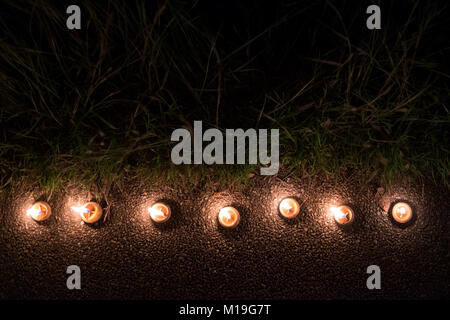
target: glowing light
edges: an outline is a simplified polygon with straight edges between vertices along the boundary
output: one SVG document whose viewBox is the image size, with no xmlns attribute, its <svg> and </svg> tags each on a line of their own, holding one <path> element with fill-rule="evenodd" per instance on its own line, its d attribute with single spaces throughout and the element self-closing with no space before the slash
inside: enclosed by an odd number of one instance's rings
<svg viewBox="0 0 450 320">
<path fill-rule="evenodd" d="M 150 214 L 151 219 L 155 222 L 160 223 L 166 222 L 170 217 L 171 215 L 171 210 L 169 206 L 163 203 L 159 202 L 152 205 L 152 206 L 147 209 Z"/>
<path fill-rule="evenodd" d="M 81 206 L 72 206 L 71 209 L 78 213 L 83 221 L 87 223 L 93 223 L 97 221 L 101 218 L 102 214 L 102 209 L 100 205 L 98 203 L 94 202 L 89 202 Z"/>
<path fill-rule="evenodd" d="M 392 209 L 391 213 L 394 220 L 399 223 L 406 223 L 412 219 L 413 215 L 412 209 L 410 205 L 404 202 L 397 202 L 392 208 Z"/>
<path fill-rule="evenodd" d="M 226 228 L 233 228 L 237 226 L 239 224 L 240 220 L 240 215 L 238 211 L 238 210 L 233 207 L 225 207 L 220 210 L 220 211 L 218 215 L 218 218 L 220 225 Z"/>
<path fill-rule="evenodd" d="M 352 222 L 354 218 L 354 213 L 352 209 L 348 206 L 344 205 L 343 206 L 335 207 L 331 207 L 331 209 L 330 209 L 334 216 L 335 221 L 340 225 L 344 225 L 348 224 Z"/>
<path fill-rule="evenodd" d="M 27 210 L 27 215 L 32 217 L 35 221 L 43 221 L 49 218 L 51 214 L 51 209 L 49 205 L 45 202 L 41 201 L 34 203 L 32 207 Z"/>
<path fill-rule="evenodd" d="M 90 211 L 90 210 L 84 207 L 80 207 L 72 206 L 71 209 L 80 214 L 89 213 Z"/>
<path fill-rule="evenodd" d="M 300 210 L 300 206 L 297 200 L 296 200 L 292 198 L 285 198 L 280 202 L 279 209 L 280 212 L 283 217 L 290 219 L 294 218 L 299 214 Z"/>
</svg>

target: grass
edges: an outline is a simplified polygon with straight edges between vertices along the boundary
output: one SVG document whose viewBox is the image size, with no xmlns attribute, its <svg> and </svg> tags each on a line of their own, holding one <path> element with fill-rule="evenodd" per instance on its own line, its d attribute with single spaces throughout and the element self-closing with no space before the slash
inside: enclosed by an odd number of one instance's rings
<svg viewBox="0 0 450 320">
<path fill-rule="evenodd" d="M 431 178 L 437 183 L 449 186 L 450 158 L 448 129 L 450 124 L 448 66 L 445 62 L 450 52 L 445 25 L 449 7 L 446 2 L 405 1 L 381 2 L 383 22 L 382 30 L 370 31 L 365 28 L 365 6 L 348 0 L 335 4 L 326 1 L 284 2 L 264 7 L 256 1 L 212 5 L 206 2 L 161 1 L 157 4 L 140 1 L 125 4 L 121 1 L 82 2 L 82 31 L 67 31 L 65 9 L 70 3 L 50 4 L 46 1 L 6 1 L 6 8 L 1 10 L 0 61 L 0 187 L 4 188 L 20 181 L 37 181 L 45 189 L 61 188 L 68 180 L 84 184 L 109 184 L 128 176 L 162 177 L 181 184 L 197 182 L 246 183 L 256 166 L 175 166 L 170 163 L 171 132 L 178 127 L 191 128 L 194 120 L 203 120 L 205 126 L 221 128 L 280 128 L 280 152 L 283 169 L 300 177 L 323 175 L 334 177 L 355 173 L 389 182 L 400 177 Z"/>
</svg>

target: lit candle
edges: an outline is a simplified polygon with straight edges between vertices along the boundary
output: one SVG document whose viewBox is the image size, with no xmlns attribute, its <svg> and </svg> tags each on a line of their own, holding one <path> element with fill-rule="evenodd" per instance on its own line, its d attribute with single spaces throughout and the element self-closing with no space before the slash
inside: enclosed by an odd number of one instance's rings
<svg viewBox="0 0 450 320">
<path fill-rule="evenodd" d="M 232 228 L 236 227 L 239 223 L 240 219 L 240 215 L 237 209 L 233 208 L 235 207 L 225 207 L 221 209 L 218 215 L 218 218 L 220 225 L 226 228 Z"/>
<path fill-rule="evenodd" d="M 285 198 L 280 202 L 279 209 L 280 212 L 283 217 L 290 219 L 294 218 L 299 214 L 300 208 L 298 201 L 292 198 Z"/>
<path fill-rule="evenodd" d="M 101 218 L 102 214 L 102 209 L 100 205 L 98 203 L 94 202 L 89 202 L 81 206 L 73 206 L 70 208 L 76 212 L 76 213 L 80 214 L 82 220 L 87 223 L 93 223 L 97 221 Z"/>
<path fill-rule="evenodd" d="M 348 224 L 352 222 L 354 218 L 354 214 L 352 209 L 348 206 L 344 205 L 343 206 L 335 207 L 331 207 L 331 212 L 333 213 L 335 221 L 340 225 L 344 225 Z"/>
<path fill-rule="evenodd" d="M 159 202 L 152 205 L 152 206 L 148 208 L 148 212 L 149 212 L 151 218 L 154 222 L 161 223 L 165 222 L 170 218 L 171 214 L 171 210 L 169 206 L 163 203 Z"/>
<path fill-rule="evenodd" d="M 51 214 L 51 209 L 47 202 L 40 201 L 35 203 L 34 203 L 32 207 L 27 210 L 27 215 L 31 216 L 35 221 L 43 221 L 49 218 Z"/>
<path fill-rule="evenodd" d="M 401 223 L 401 224 L 406 223 L 411 220 L 412 216 L 413 216 L 412 209 L 409 204 L 408 204 L 404 202 L 397 202 L 392 208 L 391 213 L 393 218 L 396 222 Z"/>
</svg>

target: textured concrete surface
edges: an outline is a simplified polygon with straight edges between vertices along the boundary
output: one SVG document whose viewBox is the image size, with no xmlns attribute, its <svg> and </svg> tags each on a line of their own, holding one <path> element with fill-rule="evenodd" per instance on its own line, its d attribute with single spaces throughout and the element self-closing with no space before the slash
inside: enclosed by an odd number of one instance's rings
<svg viewBox="0 0 450 320">
<path fill-rule="evenodd" d="M 433 186 L 393 186 L 390 192 L 380 193 L 376 185 L 364 186 L 354 181 L 328 182 L 317 179 L 302 182 L 287 179 L 255 177 L 255 183 L 241 191 L 214 192 L 195 188 L 188 190 L 150 187 L 144 183 L 128 183 L 125 187 L 112 190 L 109 202 L 111 209 L 107 220 L 96 226 L 87 226 L 69 209 L 71 205 L 90 200 L 89 193 L 70 188 L 63 193 L 53 194 L 48 201 L 53 209 L 53 215 L 47 223 L 39 224 L 27 217 L 24 210 L 41 196 L 38 190 L 24 191 L 18 190 L 3 196 L 0 220 L 0 299 L 32 298 L 37 299 L 305 299 L 322 299 L 349 298 L 356 299 L 401 298 L 413 299 L 434 298 L 449 298 L 449 225 L 450 197 L 447 189 Z M 388 215 L 390 204 L 397 200 L 408 200 L 417 214 L 414 224 L 405 229 L 393 225 Z M 348 203 L 355 209 L 356 219 L 351 230 L 341 230 L 327 211 L 331 204 Z M 154 226 L 145 209 L 153 202 L 164 198 L 173 208 L 172 219 L 164 226 Z M 241 210 L 241 223 L 235 230 L 224 230 L 218 227 L 216 216 L 220 207 L 231 204 Z M 277 213 L 277 205 L 284 196 L 296 196 L 302 203 L 302 211 L 294 221 L 286 221 Z M 366 268 L 373 263 L 381 267 L 382 290 L 367 290 L 366 285 Z M 66 289 L 66 268 L 70 265 L 80 265 L 82 290 Z"/>
</svg>

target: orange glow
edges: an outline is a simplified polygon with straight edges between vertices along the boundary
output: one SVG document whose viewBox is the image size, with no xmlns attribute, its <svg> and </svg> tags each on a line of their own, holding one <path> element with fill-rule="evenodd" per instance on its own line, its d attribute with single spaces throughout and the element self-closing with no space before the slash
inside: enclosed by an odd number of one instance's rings
<svg viewBox="0 0 450 320">
<path fill-rule="evenodd" d="M 348 206 L 342 205 L 344 206 L 335 207 L 331 207 L 331 209 L 330 209 L 334 216 L 335 221 L 339 224 L 341 225 L 345 225 L 350 223 L 353 221 L 354 215 L 353 210 Z"/>
<path fill-rule="evenodd" d="M 149 206 L 148 211 L 150 214 L 151 219 L 155 222 L 160 223 L 165 222 L 170 219 L 171 214 L 171 210 L 169 206 L 161 202 L 153 204 L 150 208 Z"/>
<path fill-rule="evenodd" d="M 35 221 L 43 221 L 49 218 L 51 214 L 51 209 L 49 205 L 45 202 L 41 201 L 34 203 L 32 207 L 27 210 L 27 215 L 31 216 Z"/>
<path fill-rule="evenodd" d="M 297 200 L 296 200 L 292 198 L 285 198 L 280 202 L 279 209 L 282 216 L 289 219 L 295 218 L 299 213 L 300 211 L 300 206 Z"/>
<path fill-rule="evenodd" d="M 218 218 L 220 225 L 226 228 L 232 228 L 236 227 L 239 223 L 240 219 L 240 215 L 238 211 L 238 210 L 233 207 L 225 207 L 221 209 L 219 213 Z"/>
<path fill-rule="evenodd" d="M 412 216 L 413 216 L 412 212 L 412 208 L 406 203 L 402 202 L 398 202 L 393 206 L 392 211 L 392 216 L 395 221 L 399 223 L 406 223 L 411 220 Z"/>
<path fill-rule="evenodd" d="M 101 218 L 102 214 L 102 209 L 100 205 L 98 203 L 94 202 L 89 202 L 81 206 L 72 206 L 71 209 L 78 213 L 83 221 L 87 223 L 93 223 L 97 221 Z"/>
</svg>

